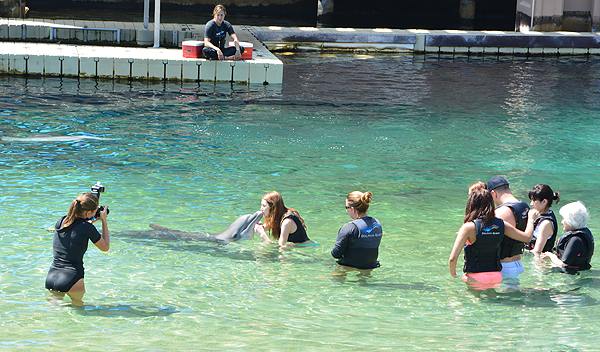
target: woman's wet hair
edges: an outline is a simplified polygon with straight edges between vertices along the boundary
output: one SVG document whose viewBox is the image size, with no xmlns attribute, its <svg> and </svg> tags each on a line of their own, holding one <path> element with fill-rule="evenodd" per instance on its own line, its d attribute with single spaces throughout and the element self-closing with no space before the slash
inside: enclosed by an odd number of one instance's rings
<svg viewBox="0 0 600 352">
<path fill-rule="evenodd" d="M 487 185 L 485 182 L 481 181 L 477 181 L 469 187 L 468 195 L 469 193 L 469 195 L 473 192 L 477 190 L 487 190 Z"/>
<path fill-rule="evenodd" d="M 559 193 L 552 190 L 548 185 L 544 184 L 537 184 L 528 194 L 529 199 L 533 201 L 541 201 L 545 199 L 548 201 L 548 208 L 552 206 L 554 199 L 557 204 L 560 200 Z"/>
<path fill-rule="evenodd" d="M 372 193 L 368 191 L 364 193 L 358 191 L 354 191 L 347 195 L 346 199 L 348 202 L 349 206 L 355 208 L 358 213 L 366 213 L 369 207 L 369 205 L 372 200 Z"/>
<path fill-rule="evenodd" d="M 560 209 L 559 212 L 563 219 L 565 223 L 571 226 L 576 229 L 587 227 L 587 224 L 589 220 L 589 215 L 587 210 L 583 203 L 578 201 L 567 204 Z"/>
<path fill-rule="evenodd" d="M 72 201 L 67 215 L 63 223 L 63 227 L 67 227 L 72 224 L 77 217 L 83 217 L 86 212 L 93 210 L 97 210 L 99 201 L 98 197 L 94 194 L 90 193 L 81 193 L 76 199 Z"/>
<path fill-rule="evenodd" d="M 495 210 L 493 198 L 490 192 L 485 189 L 474 189 L 470 194 L 466 205 L 465 212 L 464 223 L 466 223 L 477 219 L 481 219 L 484 224 L 492 221 L 495 217 Z"/>
<path fill-rule="evenodd" d="M 216 5 L 213 11 L 213 18 L 219 11 L 223 11 L 225 15 L 227 14 L 226 10 L 224 6 L 220 4 L 219 4 L 217 5 Z"/>
<path fill-rule="evenodd" d="M 268 228 L 269 228 L 272 235 L 275 239 L 279 239 L 281 232 L 281 223 L 285 215 L 291 212 L 297 215 L 305 229 L 307 228 L 303 219 L 295 209 L 291 208 L 287 208 L 284 204 L 282 196 L 276 191 L 271 192 L 267 193 L 261 198 L 269 204 L 269 214 L 265 217 L 265 221 Z"/>
</svg>

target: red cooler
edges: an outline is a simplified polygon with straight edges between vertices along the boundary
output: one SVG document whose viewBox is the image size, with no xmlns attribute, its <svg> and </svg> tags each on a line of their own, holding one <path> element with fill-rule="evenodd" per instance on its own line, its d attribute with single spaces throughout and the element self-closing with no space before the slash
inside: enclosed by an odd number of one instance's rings
<svg viewBox="0 0 600 352">
<path fill-rule="evenodd" d="M 202 52 L 204 46 L 204 42 L 202 41 L 183 41 L 182 44 L 183 53 L 183 57 L 190 58 L 201 58 L 203 57 Z"/>
<path fill-rule="evenodd" d="M 244 60 L 251 60 L 253 56 L 253 44 L 248 42 L 240 42 L 240 46 L 244 47 L 244 52 L 241 53 L 241 59 Z M 229 42 L 229 46 L 235 46 L 234 42 Z"/>
</svg>

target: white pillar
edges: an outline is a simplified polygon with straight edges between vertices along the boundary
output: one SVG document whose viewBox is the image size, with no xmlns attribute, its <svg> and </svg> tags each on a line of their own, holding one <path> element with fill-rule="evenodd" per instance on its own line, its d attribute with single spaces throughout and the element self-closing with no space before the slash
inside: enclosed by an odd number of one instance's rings
<svg viewBox="0 0 600 352">
<path fill-rule="evenodd" d="M 323 19 L 328 19 L 333 14 L 334 8 L 334 0 L 318 0 L 317 17 Z"/>
<path fill-rule="evenodd" d="M 144 0 L 144 28 L 142 29 L 147 30 L 148 30 L 149 18 L 149 14 L 150 0 Z"/>
<path fill-rule="evenodd" d="M 459 6 L 460 24 L 460 29 L 473 29 L 473 21 L 475 16 L 476 4 L 476 0 L 460 0 Z"/>
<path fill-rule="evenodd" d="M 592 32 L 595 32 L 600 31 L 600 0 L 592 0 L 591 5 L 591 10 L 590 8 L 592 23 Z"/>
<path fill-rule="evenodd" d="M 160 0 L 155 0 L 155 11 L 154 15 L 155 19 L 154 28 L 154 48 L 156 48 L 160 47 Z"/>
</svg>

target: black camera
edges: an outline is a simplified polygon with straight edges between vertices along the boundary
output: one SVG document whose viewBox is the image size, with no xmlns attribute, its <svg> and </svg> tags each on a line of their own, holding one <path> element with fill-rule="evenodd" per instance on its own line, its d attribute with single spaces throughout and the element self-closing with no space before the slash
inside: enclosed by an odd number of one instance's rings
<svg viewBox="0 0 600 352">
<path fill-rule="evenodd" d="M 100 181 L 99 181 L 94 185 L 93 185 L 91 189 L 91 193 L 96 195 L 98 197 L 98 201 L 100 198 L 100 193 L 102 193 L 105 191 L 105 187 L 102 185 Z M 100 215 L 100 212 L 105 208 L 104 206 L 100 206 L 97 211 L 94 217 L 99 219 Z M 107 216 L 110 212 L 110 211 L 106 206 L 106 208 Z"/>
</svg>

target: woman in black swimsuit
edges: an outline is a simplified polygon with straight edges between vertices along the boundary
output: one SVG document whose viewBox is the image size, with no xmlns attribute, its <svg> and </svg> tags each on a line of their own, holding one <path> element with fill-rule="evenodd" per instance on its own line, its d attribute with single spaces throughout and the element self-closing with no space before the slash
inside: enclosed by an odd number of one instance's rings
<svg viewBox="0 0 600 352">
<path fill-rule="evenodd" d="M 278 192 L 273 191 L 264 195 L 261 201 L 261 207 L 265 220 L 265 224 L 259 222 L 255 227 L 255 232 L 259 234 L 265 241 L 271 241 L 264 230 L 269 230 L 270 233 L 280 246 L 284 246 L 288 242 L 299 244 L 310 244 L 315 243 L 309 239 L 306 232 L 306 226 L 303 219 L 295 209 L 285 207 L 282 197 Z"/>
<path fill-rule="evenodd" d="M 63 216 L 55 225 L 53 245 L 53 255 L 54 259 L 47 276 L 45 286 L 52 294 L 52 299 L 63 299 L 66 293 L 71 299 L 73 305 L 83 305 L 82 298 L 85 293 L 83 257 L 87 249 L 89 239 L 102 251 L 107 252 L 110 246 L 110 238 L 107 223 L 107 207 L 103 207 L 99 214 L 99 218 L 102 222 L 102 235 L 98 232 L 91 219 L 97 213 L 99 200 L 97 196 L 91 193 L 81 193 L 71 204 L 67 216 Z"/>
</svg>

